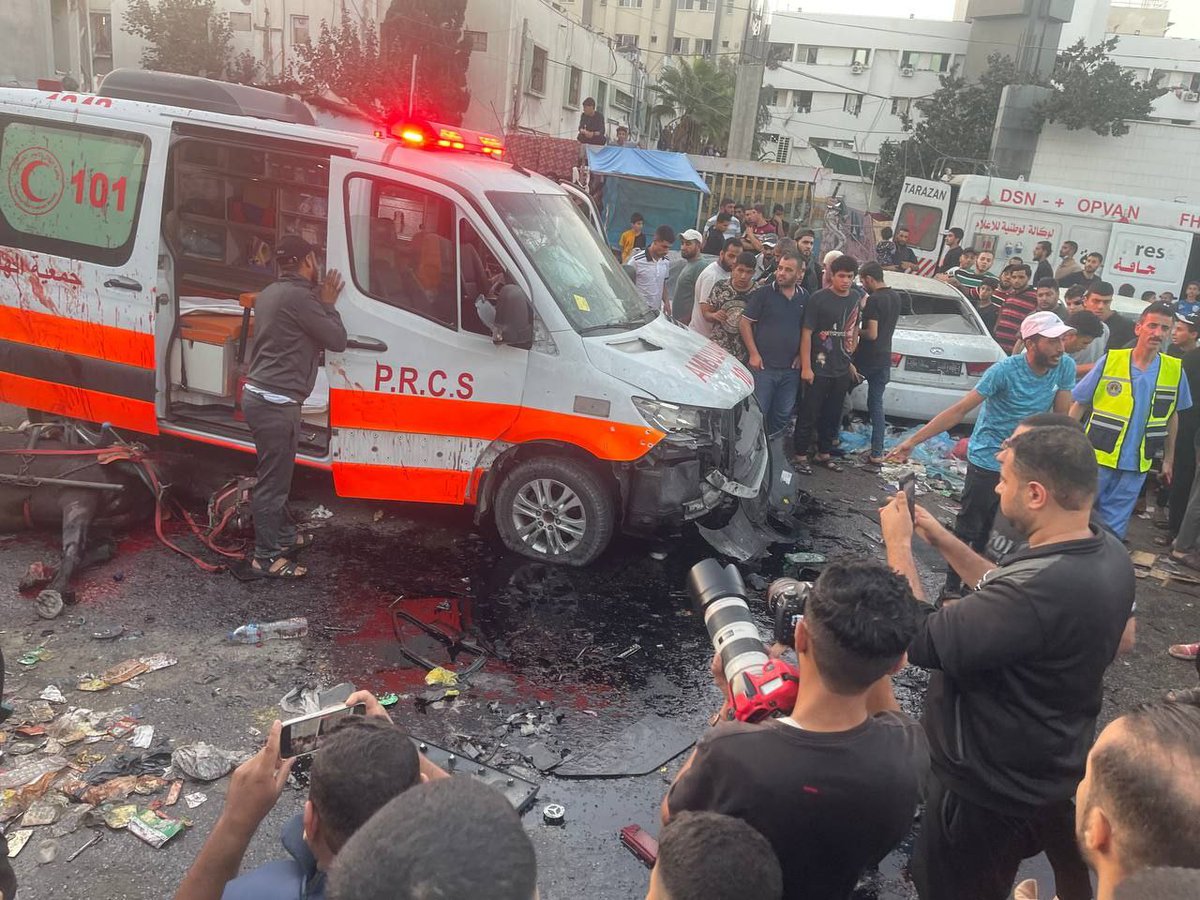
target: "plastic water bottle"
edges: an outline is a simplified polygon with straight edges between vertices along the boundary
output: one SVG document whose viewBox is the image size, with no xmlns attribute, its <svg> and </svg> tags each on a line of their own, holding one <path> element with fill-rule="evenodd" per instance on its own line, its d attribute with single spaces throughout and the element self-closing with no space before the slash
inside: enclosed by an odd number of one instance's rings
<svg viewBox="0 0 1200 900">
<path fill-rule="evenodd" d="M 280 621 L 265 623 L 251 623 L 241 626 L 230 633 L 229 639 L 234 642 L 246 644 L 259 644 L 270 639 L 295 639 L 305 637 L 308 632 L 308 623 L 306 617 L 296 617 Z"/>
</svg>

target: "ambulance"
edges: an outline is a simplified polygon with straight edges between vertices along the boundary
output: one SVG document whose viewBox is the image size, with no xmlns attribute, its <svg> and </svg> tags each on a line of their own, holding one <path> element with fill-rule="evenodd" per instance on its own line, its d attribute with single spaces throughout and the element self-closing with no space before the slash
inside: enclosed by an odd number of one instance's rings
<svg viewBox="0 0 1200 900">
<path fill-rule="evenodd" d="M 650 312 L 564 188 L 508 162 L 498 137 L 406 119 L 358 134 L 318 126 L 309 106 L 259 89 L 161 73 L 120 70 L 107 76 L 98 95 L 0 88 L 0 400 L 46 414 L 254 453 L 239 396 L 254 339 L 254 298 L 274 278 L 274 245 L 286 234 L 299 234 L 319 249 L 322 264 L 346 280 L 337 306 L 351 338 L 344 353 L 327 353 L 316 391 L 305 403 L 298 464 L 328 471 L 340 496 L 474 506 L 477 521 L 490 517 L 507 548 L 535 559 L 584 566 L 602 553 L 615 531 L 646 535 L 722 516 L 770 493 L 770 455 L 749 372 L 712 343 Z"/>
<path fill-rule="evenodd" d="M 909 178 L 903 183 L 892 228 L 908 228 L 910 244 L 918 258 L 918 274 L 932 275 L 945 250 L 942 232 L 953 225 L 964 229 L 963 245 L 995 253 L 994 273 L 1014 255 L 1033 267 L 1033 250 L 1039 241 L 1049 241 L 1053 249 L 1048 262 L 1057 268 L 1061 244 L 1068 239 L 1078 244 L 1080 263 L 1088 252 L 1099 252 L 1104 257 L 1100 275 L 1117 289 L 1129 284 L 1135 297 L 1148 290 L 1181 294 L 1184 281 L 1200 277 L 1200 203 L 1180 203 L 1101 193 L 975 175 L 954 177 L 948 182 Z"/>
</svg>

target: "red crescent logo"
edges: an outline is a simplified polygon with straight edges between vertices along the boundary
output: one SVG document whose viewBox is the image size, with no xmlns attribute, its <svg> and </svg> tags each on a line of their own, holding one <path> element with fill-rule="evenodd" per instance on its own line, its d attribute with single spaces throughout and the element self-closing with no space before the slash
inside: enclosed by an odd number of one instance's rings
<svg viewBox="0 0 1200 900">
<path fill-rule="evenodd" d="M 7 190 L 11 202 L 26 215 L 43 216 L 54 210 L 63 197 L 66 181 L 62 166 L 52 151 L 46 147 L 36 146 L 27 148 L 17 153 L 7 168 Z M 42 194 L 35 192 L 32 183 L 36 173 Z"/>
<path fill-rule="evenodd" d="M 21 183 L 21 187 L 26 197 L 31 201 L 38 204 L 43 203 L 47 198 L 36 195 L 31 189 L 29 183 L 30 176 L 34 170 L 41 167 L 49 164 L 44 160 L 37 159 L 27 164 L 22 171 L 20 179 Z"/>
</svg>

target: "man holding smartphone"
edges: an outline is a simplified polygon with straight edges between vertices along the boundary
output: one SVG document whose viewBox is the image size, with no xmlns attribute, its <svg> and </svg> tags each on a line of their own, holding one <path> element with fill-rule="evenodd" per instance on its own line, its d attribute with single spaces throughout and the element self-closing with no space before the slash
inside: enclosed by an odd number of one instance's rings
<svg viewBox="0 0 1200 900">
<path fill-rule="evenodd" d="M 280 797 L 295 759 L 280 756 L 282 723 L 275 721 L 263 749 L 233 772 L 222 813 L 175 895 L 175 900 L 294 900 L 302 895 L 307 900 L 325 900 L 325 875 L 342 846 L 372 815 L 400 793 L 420 783 L 448 775 L 417 751 L 406 731 L 395 726 L 376 698 L 365 690 L 349 696 L 344 706 L 364 705 L 366 716 L 347 716 L 325 736 L 313 756 L 309 795 L 302 812 L 293 816 L 283 827 L 282 843 L 293 859 L 271 862 L 240 876 L 236 875 L 252 838 Z"/>
</svg>

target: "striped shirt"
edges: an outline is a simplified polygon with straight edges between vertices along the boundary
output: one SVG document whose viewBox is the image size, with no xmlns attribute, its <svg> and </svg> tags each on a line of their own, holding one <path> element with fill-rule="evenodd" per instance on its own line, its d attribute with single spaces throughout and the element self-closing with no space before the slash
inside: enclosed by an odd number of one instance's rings
<svg viewBox="0 0 1200 900">
<path fill-rule="evenodd" d="M 1015 345 L 1020 336 L 1021 326 L 1026 317 L 1037 309 L 1036 293 L 1030 289 L 1018 294 L 997 293 L 996 298 L 1002 300 L 1001 309 L 996 322 L 994 337 L 1006 353 L 1011 355 Z"/>
<path fill-rule="evenodd" d="M 958 267 L 949 272 L 950 277 L 959 283 L 964 290 L 977 290 L 982 283 L 985 276 L 990 276 L 993 274 L 989 271 L 980 273 L 974 269 L 967 269 L 962 267 Z"/>
</svg>

